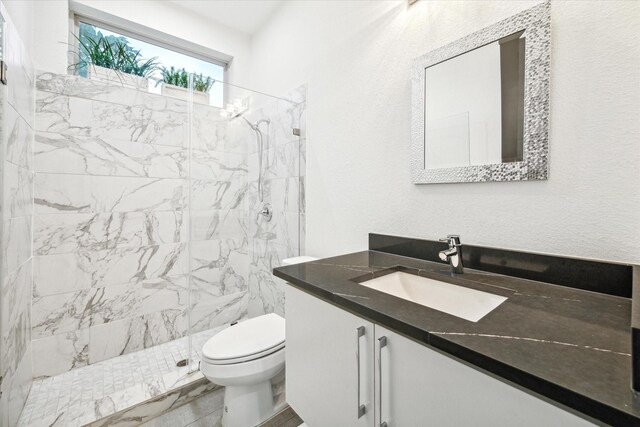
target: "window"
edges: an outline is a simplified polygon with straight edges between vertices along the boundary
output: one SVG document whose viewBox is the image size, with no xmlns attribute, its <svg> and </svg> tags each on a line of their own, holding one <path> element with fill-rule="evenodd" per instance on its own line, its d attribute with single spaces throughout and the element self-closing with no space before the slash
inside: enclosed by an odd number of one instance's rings
<svg viewBox="0 0 640 427">
<path fill-rule="evenodd" d="M 216 81 L 209 90 L 210 96 L 210 104 L 219 107 L 224 106 L 224 88 L 225 66 L 213 61 L 207 61 L 191 55 L 187 52 L 183 52 L 145 41 L 120 33 L 113 29 L 106 28 L 101 25 L 79 17 L 77 21 L 78 29 L 79 46 L 78 53 L 82 56 L 88 56 L 84 46 L 88 46 L 87 41 L 90 39 L 97 40 L 104 37 L 111 44 L 119 41 L 133 51 L 139 51 L 140 55 L 145 61 L 152 58 L 156 58 L 157 69 L 155 69 L 147 76 L 150 81 L 149 88 L 150 92 L 160 93 L 160 84 L 155 83 L 162 80 L 161 68 L 180 70 L 183 69 L 190 73 L 212 78 Z M 86 68 L 78 68 L 77 73 L 86 76 Z"/>
</svg>

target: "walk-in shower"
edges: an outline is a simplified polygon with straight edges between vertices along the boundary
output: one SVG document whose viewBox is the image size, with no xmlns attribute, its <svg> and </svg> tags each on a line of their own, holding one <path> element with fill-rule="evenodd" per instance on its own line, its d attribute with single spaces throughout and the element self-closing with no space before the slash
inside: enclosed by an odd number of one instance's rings
<svg viewBox="0 0 640 427">
<path fill-rule="evenodd" d="M 35 353 L 48 355 L 23 364 L 35 379 L 22 416 L 21 424 L 89 423 L 112 416 L 126 407 L 101 405 L 127 392 L 122 387 L 136 387 L 137 381 L 154 384 L 153 390 L 127 399 L 126 406 L 134 406 L 181 387 L 197 387 L 191 383 L 202 378 L 197 369 L 203 343 L 217 331 L 239 320 L 284 310 L 283 284 L 270 273 L 285 258 L 299 255 L 304 238 L 304 137 L 293 135 L 292 129 L 301 127 L 305 106 L 304 87 L 278 98 L 225 83 L 225 95 L 229 100 L 242 99 L 246 107 L 239 121 L 220 116 L 221 110 L 191 95 L 182 98 L 147 92 L 144 87 L 124 87 L 119 80 L 107 81 L 64 74 L 41 73 L 36 76 L 35 159 L 24 164 L 34 168 L 33 190 L 34 210 L 32 234 L 30 216 L 16 210 L 15 229 L 24 221 L 33 256 L 25 252 L 25 272 L 33 272 L 33 284 L 29 286 L 31 320 L 25 333 Z M 272 221 L 256 215 L 269 203 Z M 65 384 L 88 384 L 68 394 Z M 78 133 L 77 117 L 83 117 L 82 133 Z M 74 396 L 91 396 L 91 402 L 77 400 Z M 189 361 L 187 366 L 175 367 L 183 358 Z"/>
</svg>

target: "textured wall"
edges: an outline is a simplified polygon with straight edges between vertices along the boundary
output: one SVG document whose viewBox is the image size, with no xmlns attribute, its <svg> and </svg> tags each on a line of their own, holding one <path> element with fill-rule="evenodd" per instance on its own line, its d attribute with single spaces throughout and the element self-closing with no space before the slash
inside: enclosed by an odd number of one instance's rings
<svg viewBox="0 0 640 427">
<path fill-rule="evenodd" d="M 35 95 L 33 67 L 28 46 L 23 41 L 21 34 L 29 32 L 32 28 L 25 26 L 24 15 L 17 14 L 23 27 L 19 29 L 12 19 L 14 12 L 20 12 L 19 8 L 12 8 L 12 16 L 2 5 L 2 14 L 6 21 L 3 58 L 11 71 L 7 86 L 0 85 L 0 163 L 2 188 L 0 204 L 2 211 L 2 221 L 0 229 L 2 255 L 0 262 L 0 427 L 16 425 L 31 385 L 32 367 L 30 332 L 31 324 L 30 301 L 30 291 L 32 284 L 32 257 L 31 242 L 33 207 L 33 147 L 34 101 Z"/>
<path fill-rule="evenodd" d="M 409 8 L 406 1 L 342 1 L 338 2 L 288 2 L 253 39 L 252 54 L 254 75 L 252 86 L 260 90 L 279 92 L 292 84 L 308 82 L 307 201 L 307 254 L 327 256 L 366 248 L 368 232 L 380 232 L 434 239 L 450 233 L 460 233 L 464 242 L 482 245 L 640 263 L 640 149 L 640 84 L 640 3 L 626 1 L 592 2 L 552 1 L 550 156 L 550 179 L 542 182 L 417 185 L 410 184 L 410 72 L 412 59 L 538 3 L 534 1 L 419 1 Z"/>
</svg>

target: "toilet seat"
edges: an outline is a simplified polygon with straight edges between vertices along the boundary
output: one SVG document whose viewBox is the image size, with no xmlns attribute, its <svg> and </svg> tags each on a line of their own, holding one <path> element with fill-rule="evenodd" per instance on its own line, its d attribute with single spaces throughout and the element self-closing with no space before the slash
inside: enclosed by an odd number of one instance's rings
<svg viewBox="0 0 640 427">
<path fill-rule="evenodd" d="M 242 357 L 223 359 L 216 359 L 210 358 L 204 355 L 203 356 L 202 360 L 209 364 L 218 365 L 222 365 L 240 363 L 244 362 L 251 361 L 265 357 L 286 347 L 284 342 L 279 344 L 272 348 L 265 350 L 261 352 L 249 355 Z"/>
<path fill-rule="evenodd" d="M 265 357 L 284 348 L 285 344 L 285 320 L 276 314 L 272 313 L 241 322 L 220 332 L 208 340 L 203 347 L 203 362 L 214 365 L 225 365 L 251 361 Z"/>
</svg>

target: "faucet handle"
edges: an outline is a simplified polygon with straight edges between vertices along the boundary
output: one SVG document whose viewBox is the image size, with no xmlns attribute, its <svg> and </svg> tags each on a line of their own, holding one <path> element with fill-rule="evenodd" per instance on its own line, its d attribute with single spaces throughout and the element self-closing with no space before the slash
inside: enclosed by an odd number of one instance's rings
<svg viewBox="0 0 640 427">
<path fill-rule="evenodd" d="M 451 246 L 460 246 L 461 244 L 459 235 L 449 234 L 446 238 L 442 238 L 438 240 L 441 242 L 445 242 L 449 244 Z"/>
</svg>

